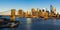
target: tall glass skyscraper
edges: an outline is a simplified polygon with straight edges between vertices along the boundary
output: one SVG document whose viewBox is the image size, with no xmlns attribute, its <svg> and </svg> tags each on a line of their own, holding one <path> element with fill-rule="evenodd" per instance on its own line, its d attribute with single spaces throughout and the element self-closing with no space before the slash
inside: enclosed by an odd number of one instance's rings
<svg viewBox="0 0 60 30">
<path fill-rule="evenodd" d="M 50 5 L 50 13 L 52 13 L 52 7 L 54 6 Z"/>
</svg>

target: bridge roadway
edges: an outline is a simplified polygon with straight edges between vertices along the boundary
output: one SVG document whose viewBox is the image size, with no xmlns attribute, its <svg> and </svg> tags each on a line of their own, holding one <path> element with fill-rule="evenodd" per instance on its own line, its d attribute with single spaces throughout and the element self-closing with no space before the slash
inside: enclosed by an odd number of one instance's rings
<svg viewBox="0 0 60 30">
<path fill-rule="evenodd" d="M 37 17 L 31 16 L 25 16 L 23 17 L 30 18 L 35 18 Z M 10 15 L 0 15 L 0 17 L 3 16 L 12 16 Z M 14 15 L 17 17 L 23 18 L 22 17 L 24 16 L 20 17 L 19 15 Z"/>
</svg>

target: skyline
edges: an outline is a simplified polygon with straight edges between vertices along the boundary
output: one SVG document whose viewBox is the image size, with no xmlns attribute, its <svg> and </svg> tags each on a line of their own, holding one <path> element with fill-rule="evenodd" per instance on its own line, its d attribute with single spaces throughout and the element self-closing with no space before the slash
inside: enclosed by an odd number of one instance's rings
<svg viewBox="0 0 60 30">
<path fill-rule="evenodd" d="M 31 8 L 36 8 L 34 9 L 41 8 L 39 9 L 47 8 L 50 12 L 50 5 L 54 5 L 52 6 L 56 7 L 57 12 L 59 12 L 60 14 L 59 10 L 60 12 L 60 6 L 59 8 L 60 3 L 59 5 L 59 0 L 8 0 L 10 1 L 6 0 L 0 0 L 0 12 L 8 11 L 12 9 L 17 9 L 15 10 L 23 9 L 23 11 L 31 10 Z"/>
</svg>

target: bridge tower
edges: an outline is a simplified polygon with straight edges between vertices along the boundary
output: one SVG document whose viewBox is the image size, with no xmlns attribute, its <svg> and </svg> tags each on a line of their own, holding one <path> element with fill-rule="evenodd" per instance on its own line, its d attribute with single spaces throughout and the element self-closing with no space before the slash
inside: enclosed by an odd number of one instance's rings
<svg viewBox="0 0 60 30">
<path fill-rule="evenodd" d="M 15 21 L 15 14 L 16 10 L 15 9 L 11 9 L 11 21 Z"/>
</svg>

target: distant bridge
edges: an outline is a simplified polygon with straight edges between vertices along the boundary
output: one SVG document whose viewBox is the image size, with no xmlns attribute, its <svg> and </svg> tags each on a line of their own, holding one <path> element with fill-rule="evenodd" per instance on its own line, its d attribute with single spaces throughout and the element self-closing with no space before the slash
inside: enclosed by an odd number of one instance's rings
<svg viewBox="0 0 60 30">
<path fill-rule="evenodd" d="M 11 10 L 6 11 L 0 12 L 0 17 L 1 15 L 4 16 L 10 16 L 11 14 Z M 16 10 L 16 14 L 17 16 L 17 12 Z"/>
</svg>

